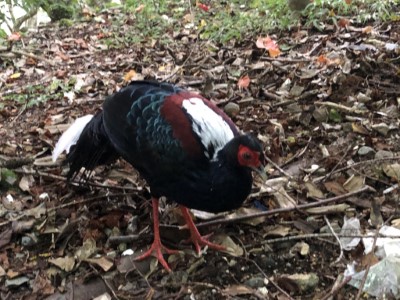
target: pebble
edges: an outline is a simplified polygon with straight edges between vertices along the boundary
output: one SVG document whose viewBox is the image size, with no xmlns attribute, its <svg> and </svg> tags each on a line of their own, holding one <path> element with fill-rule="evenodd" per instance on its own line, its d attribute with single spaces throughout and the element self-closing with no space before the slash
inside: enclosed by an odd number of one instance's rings
<svg viewBox="0 0 400 300">
<path fill-rule="evenodd" d="M 375 150 L 373 148 L 366 146 L 362 146 L 358 151 L 358 155 L 363 156 L 367 155 L 371 153 L 375 153 Z"/>
<path fill-rule="evenodd" d="M 316 121 L 322 123 L 322 122 L 326 122 L 328 120 L 329 114 L 326 108 L 322 107 L 315 109 L 313 113 L 313 116 Z"/>
<path fill-rule="evenodd" d="M 238 104 L 231 102 L 230 102 L 226 104 L 224 108 L 224 111 L 228 116 L 232 117 L 236 116 L 239 112 L 240 110 L 240 106 Z"/>
<path fill-rule="evenodd" d="M 378 123 L 380 124 L 375 124 L 371 126 L 373 130 L 377 131 L 378 132 L 384 136 L 386 136 L 388 133 L 390 129 L 388 125 L 384 123 Z"/>
<path fill-rule="evenodd" d="M 315 288 L 319 281 L 319 279 L 316 273 L 300 274 L 296 273 L 298 274 L 284 275 L 283 274 L 282 279 L 285 279 L 290 281 L 293 285 L 297 287 L 297 289 L 294 289 L 303 292 L 311 291 Z"/>
<path fill-rule="evenodd" d="M 254 277 L 245 281 L 244 284 L 250 287 L 254 288 L 263 287 L 264 285 L 264 278 L 260 277 Z"/>
<path fill-rule="evenodd" d="M 390 158 L 394 156 L 394 154 L 392 152 L 384 150 L 379 150 L 375 155 L 375 159 Z"/>
</svg>

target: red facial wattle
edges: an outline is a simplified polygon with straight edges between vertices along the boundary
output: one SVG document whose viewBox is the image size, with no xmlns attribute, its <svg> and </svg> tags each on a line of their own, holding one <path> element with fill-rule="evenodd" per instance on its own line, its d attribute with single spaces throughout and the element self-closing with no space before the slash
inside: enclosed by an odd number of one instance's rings
<svg viewBox="0 0 400 300">
<path fill-rule="evenodd" d="M 238 155 L 238 161 L 241 166 L 245 166 L 253 168 L 259 168 L 261 165 L 260 157 L 261 153 L 257 151 L 251 150 L 249 147 L 242 145 L 239 146 Z"/>
</svg>

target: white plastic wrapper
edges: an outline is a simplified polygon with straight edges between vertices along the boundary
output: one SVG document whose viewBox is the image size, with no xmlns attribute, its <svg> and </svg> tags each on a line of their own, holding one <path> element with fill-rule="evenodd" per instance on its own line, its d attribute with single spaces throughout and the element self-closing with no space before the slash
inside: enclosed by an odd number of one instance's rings
<svg viewBox="0 0 400 300">
<path fill-rule="evenodd" d="M 344 224 L 339 234 L 349 236 L 353 235 L 357 237 L 340 237 L 340 241 L 342 245 L 343 249 L 348 251 L 354 249 L 359 244 L 361 240 L 360 235 L 361 235 L 360 226 L 360 220 L 355 217 L 348 218 L 346 215 L 344 218 Z"/>
</svg>

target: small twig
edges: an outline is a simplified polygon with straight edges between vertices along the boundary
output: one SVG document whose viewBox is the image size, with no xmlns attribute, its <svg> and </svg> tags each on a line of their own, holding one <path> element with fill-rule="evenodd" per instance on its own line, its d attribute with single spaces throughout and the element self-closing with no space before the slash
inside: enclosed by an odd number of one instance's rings
<svg viewBox="0 0 400 300">
<path fill-rule="evenodd" d="M 318 202 L 304 204 L 286 208 L 282 208 L 261 212 L 238 217 L 229 219 L 215 220 L 200 223 L 195 225 L 199 228 L 204 227 L 220 224 L 237 223 L 235 222 L 243 221 L 265 216 L 287 212 L 302 210 L 307 208 L 321 206 L 326 204 L 343 200 L 361 193 L 367 191 L 371 191 L 376 192 L 373 188 L 369 186 L 365 186 L 357 191 L 352 192 L 334 197 L 326 199 L 316 199 Z"/>
<path fill-rule="evenodd" d="M 285 242 L 298 240 L 311 239 L 317 239 L 327 237 L 333 237 L 335 236 L 331 233 L 316 233 L 312 234 L 306 234 L 293 236 L 289 236 L 278 238 L 268 240 L 264 240 L 259 244 L 263 245 L 266 245 Z M 337 237 L 350 238 L 371 238 L 371 236 L 369 235 L 362 235 L 340 234 L 336 234 Z M 382 235 L 378 236 L 384 238 L 389 238 L 398 239 L 399 237 L 398 235 L 392 236 Z M 246 248 L 249 248 L 254 247 L 254 243 L 250 245 L 246 246 Z"/>
<path fill-rule="evenodd" d="M 279 96 L 266 90 L 267 89 L 262 89 L 263 94 L 268 97 L 272 99 L 277 101 L 281 101 L 282 102 L 279 102 L 275 104 L 272 105 L 275 107 L 280 105 L 277 104 L 282 103 L 286 101 L 282 101 L 282 100 L 282 97 Z M 297 101 L 295 100 L 289 100 L 292 103 Z"/>
<path fill-rule="evenodd" d="M 383 191 L 383 195 L 385 195 L 392 192 L 397 189 L 399 188 L 399 184 L 396 184 L 392 185 L 392 186 L 388 188 Z"/>
<path fill-rule="evenodd" d="M 107 189 L 125 190 L 128 191 L 140 191 L 140 189 L 135 187 L 127 187 L 108 185 L 96 183 L 88 181 L 83 184 L 81 182 L 77 181 L 70 181 L 69 184 L 80 187 L 85 185 L 89 186 L 102 188 Z M 37 175 L 45 177 L 63 181 L 67 181 L 67 178 L 63 176 L 60 176 L 45 172 L 38 171 L 20 170 L 15 170 L 16 173 L 33 175 Z"/>
<path fill-rule="evenodd" d="M 136 234 L 138 235 L 134 235 L 116 236 L 110 236 L 108 240 L 108 242 L 111 246 L 112 245 L 123 243 L 130 243 L 134 241 L 137 241 L 140 237 L 140 235 Z"/>
<path fill-rule="evenodd" d="M 334 173 L 338 166 L 342 163 L 349 152 L 353 147 L 353 143 L 346 149 L 345 153 L 342 156 L 338 162 L 330 172 L 326 175 L 325 174 L 325 179 L 329 179 L 332 174 L 333 173 Z"/>
<path fill-rule="evenodd" d="M 274 108 L 279 107 L 287 106 L 294 103 L 298 102 L 298 100 L 296 99 L 290 99 L 292 100 L 287 100 L 281 101 L 277 103 L 272 104 L 272 105 Z M 273 94 L 270 94 L 266 96 L 272 95 Z"/>
<path fill-rule="evenodd" d="M 352 277 L 350 276 L 346 277 L 345 277 L 342 282 L 338 285 L 333 287 L 329 293 L 322 298 L 320 299 L 322 300 L 326 300 L 330 299 L 335 296 L 336 296 L 339 291 L 348 283 L 351 281 Z"/>
<path fill-rule="evenodd" d="M 360 299 L 363 292 L 364 287 L 368 276 L 369 271 L 371 267 L 371 260 L 368 260 L 367 267 L 365 270 L 365 272 L 359 287 L 359 289 L 356 297 L 355 300 L 359 300 Z M 376 230 L 376 231 L 373 242 L 372 247 L 371 253 L 373 253 L 375 252 L 376 244 L 379 234 L 380 226 L 378 226 Z"/>
<path fill-rule="evenodd" d="M 8 11 L 10 15 L 12 23 L 13 23 L 13 30 L 11 31 L 14 31 L 16 20 L 14 13 L 14 11 L 13 2 L 11 1 L 4 1 L 7 3 L 8 7 Z"/>
<path fill-rule="evenodd" d="M 397 156 L 393 157 L 389 157 L 374 159 L 362 161 L 342 168 L 338 169 L 330 174 L 330 176 L 334 175 L 334 174 L 342 172 L 347 170 L 350 169 L 361 166 L 362 165 L 370 165 L 375 164 L 379 162 L 388 161 L 393 161 L 400 160 L 400 156 Z M 320 177 L 313 180 L 314 183 L 317 183 L 325 179 L 326 175 L 321 177 Z"/>
<path fill-rule="evenodd" d="M 302 156 L 307 150 L 309 146 L 312 139 L 310 136 L 306 146 L 300 151 L 296 152 L 296 154 L 286 161 L 281 165 L 281 168 L 289 164 L 294 160 Z"/>
<path fill-rule="evenodd" d="M 15 169 L 31 163 L 34 161 L 34 158 L 30 157 L 26 157 L 22 158 L 12 158 L 5 160 L 4 161 L 1 157 L 0 160 L 0 167 L 3 167 L 9 169 Z"/>
<path fill-rule="evenodd" d="M 50 173 L 38 171 L 32 170 L 17 170 L 19 169 L 15 170 L 16 173 L 28 175 L 38 175 L 43 177 L 50 178 L 63 181 L 67 181 L 67 179 L 65 177 L 56 175 Z"/>
<path fill-rule="evenodd" d="M 263 276 L 265 278 L 278 290 L 290 300 L 294 300 L 294 299 L 276 283 L 273 280 L 269 279 L 267 275 L 257 263 L 252 259 L 245 257 L 236 257 L 238 258 L 252 263 L 259 271 Z"/>
<path fill-rule="evenodd" d="M 194 51 L 195 47 L 193 46 L 190 51 L 190 52 L 186 58 L 180 66 L 177 66 L 176 70 L 170 74 L 170 75 L 163 79 L 163 81 L 167 81 L 169 80 L 177 74 L 179 70 L 181 70 L 185 65 L 191 57 L 191 56 Z"/>
<path fill-rule="evenodd" d="M 340 253 L 339 257 L 335 260 L 334 264 L 336 264 L 342 260 L 344 253 L 343 254 L 343 249 L 342 244 L 339 238 L 336 233 L 332 227 L 330 222 L 326 215 L 324 215 L 325 222 L 326 222 L 333 236 L 334 236 L 338 243 L 340 248 Z"/>
<path fill-rule="evenodd" d="M 278 171 L 290 179 L 293 180 L 293 176 L 292 176 L 284 170 L 269 158 L 270 157 L 265 156 L 265 158 L 268 162 L 269 163 L 275 167 Z"/>
<path fill-rule="evenodd" d="M 31 8 L 26 14 L 17 19 L 13 20 L 13 31 L 18 31 L 23 23 L 37 14 L 38 9 L 36 6 L 35 8 Z"/>
<path fill-rule="evenodd" d="M 89 265 L 94 271 L 103 281 L 107 287 L 111 292 L 113 294 L 114 298 L 118 300 L 120 299 L 117 295 L 113 288 L 106 278 L 101 274 L 100 273 L 90 262 Z"/>
<path fill-rule="evenodd" d="M 18 50 L 13 50 L 10 52 L 16 54 L 20 55 L 25 56 L 32 58 L 36 60 L 40 60 L 45 62 L 52 66 L 55 66 L 56 64 L 55 65 L 54 61 L 48 59 L 42 56 L 39 56 L 32 53 L 29 53 L 24 51 Z"/>
<path fill-rule="evenodd" d="M 365 110 L 360 110 L 353 107 L 350 107 L 336 103 L 328 101 L 324 102 L 317 101 L 313 103 L 318 106 L 325 106 L 339 110 L 344 112 L 347 113 L 364 114 L 369 113 L 369 111 Z"/>
<path fill-rule="evenodd" d="M 78 205 L 86 204 L 97 200 L 113 197 L 117 197 L 121 196 L 132 195 L 136 193 L 118 193 L 116 194 L 110 194 L 100 195 L 78 201 L 74 201 L 50 208 L 47 209 L 47 213 L 48 213 L 64 208 L 71 206 Z M 0 228 L 13 222 L 19 220 L 24 217 L 25 217 L 25 213 L 10 220 L 5 221 L 0 223 Z"/>
<path fill-rule="evenodd" d="M 27 103 L 25 103 L 24 107 L 20 110 L 18 114 L 10 123 L 11 125 L 23 114 L 27 107 Z"/>
<path fill-rule="evenodd" d="M 71 206 L 86 204 L 94 201 L 107 198 L 124 196 L 131 195 L 135 193 L 124 193 L 108 194 L 107 192 L 107 194 L 95 196 L 90 198 L 77 201 L 74 200 L 74 201 L 67 203 L 62 204 L 58 206 L 54 207 L 48 209 L 47 212 L 50 212 L 55 211 L 59 209 L 65 208 Z"/>
<path fill-rule="evenodd" d="M 309 62 L 313 61 L 312 59 L 302 58 L 303 59 L 295 58 L 281 58 L 265 56 L 263 56 L 259 59 L 262 61 L 263 60 L 271 61 L 275 62 L 275 61 L 291 63 L 296 63 Z"/>
</svg>

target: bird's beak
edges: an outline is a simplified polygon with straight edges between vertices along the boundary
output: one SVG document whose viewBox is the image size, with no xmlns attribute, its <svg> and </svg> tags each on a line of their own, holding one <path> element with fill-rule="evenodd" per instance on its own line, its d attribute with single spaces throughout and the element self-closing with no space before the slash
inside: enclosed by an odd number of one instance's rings
<svg viewBox="0 0 400 300">
<path fill-rule="evenodd" d="M 261 164 L 259 167 L 252 167 L 251 169 L 259 174 L 263 181 L 265 182 L 268 178 L 268 177 L 264 169 L 264 165 Z"/>
</svg>

